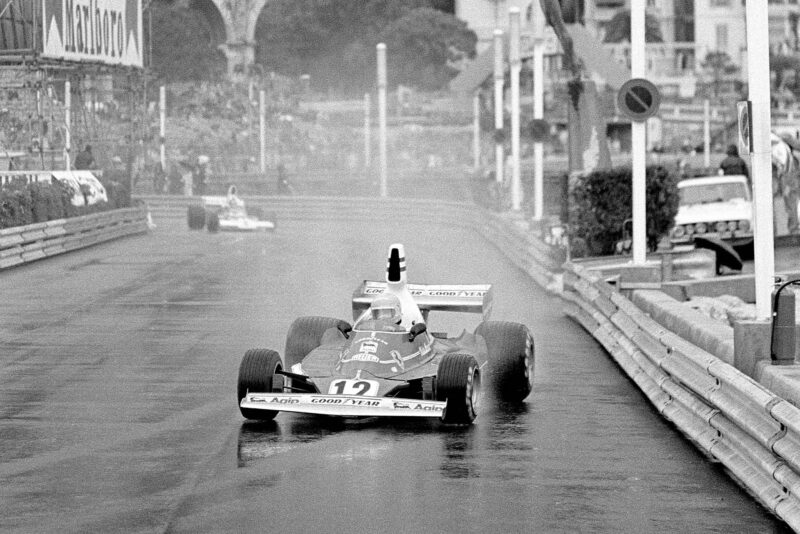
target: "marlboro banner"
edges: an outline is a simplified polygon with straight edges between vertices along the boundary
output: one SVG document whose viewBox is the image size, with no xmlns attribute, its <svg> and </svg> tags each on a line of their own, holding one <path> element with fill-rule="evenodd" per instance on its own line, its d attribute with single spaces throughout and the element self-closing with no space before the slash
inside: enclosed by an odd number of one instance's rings
<svg viewBox="0 0 800 534">
<path fill-rule="evenodd" d="M 142 0 L 42 0 L 43 27 L 43 42 L 42 57 L 81 62 L 97 62 L 112 65 L 143 67 L 142 38 Z"/>
</svg>

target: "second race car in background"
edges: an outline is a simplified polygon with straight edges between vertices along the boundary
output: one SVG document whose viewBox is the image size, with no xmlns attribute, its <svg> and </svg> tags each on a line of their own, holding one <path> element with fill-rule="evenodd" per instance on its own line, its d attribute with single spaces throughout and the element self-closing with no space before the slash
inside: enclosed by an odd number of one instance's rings
<svg viewBox="0 0 800 534">
<path fill-rule="evenodd" d="M 354 324 L 334 318 L 312 316 L 297 318 L 288 330 L 283 360 L 275 350 L 253 349 L 246 352 L 239 368 L 237 399 L 241 414 L 248 419 L 270 420 L 280 411 L 349 417 L 390 416 L 439 418 L 445 423 L 470 424 L 479 414 L 483 387 L 488 384 L 499 399 L 521 403 L 532 391 L 534 364 L 534 340 L 527 327 L 519 323 L 488 321 L 492 300 L 491 285 L 415 285 L 406 283 L 404 247 L 396 243 L 390 247 L 386 282 L 364 281 L 355 292 L 352 301 Z M 465 331 L 454 337 L 428 330 L 428 313 L 435 310 L 482 313 L 484 319 L 473 333 Z"/>
<path fill-rule="evenodd" d="M 230 187 L 226 196 L 202 196 L 202 204 L 190 205 L 187 212 L 187 221 L 190 229 L 200 229 L 207 228 L 209 232 L 226 231 L 241 231 L 274 230 L 276 226 L 276 218 L 274 214 L 269 214 L 258 208 L 246 208 L 243 200 L 238 197 L 235 185 Z"/>
</svg>

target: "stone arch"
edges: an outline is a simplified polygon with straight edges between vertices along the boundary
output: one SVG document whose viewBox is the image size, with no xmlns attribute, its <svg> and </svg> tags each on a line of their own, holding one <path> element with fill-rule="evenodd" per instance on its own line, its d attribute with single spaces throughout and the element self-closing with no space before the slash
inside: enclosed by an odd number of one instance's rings
<svg viewBox="0 0 800 534">
<path fill-rule="evenodd" d="M 190 5 L 195 5 L 207 14 L 209 22 L 214 20 L 224 32 L 224 37 L 220 42 L 220 47 L 227 57 L 229 74 L 235 74 L 245 71 L 254 62 L 255 36 L 256 21 L 268 0 L 190 0 Z"/>
<path fill-rule="evenodd" d="M 229 33 L 226 22 L 218 5 L 220 2 L 213 0 L 189 0 L 188 4 L 188 8 L 199 13 L 206 19 L 211 35 L 212 41 L 217 45 L 221 45 L 227 42 Z"/>
</svg>

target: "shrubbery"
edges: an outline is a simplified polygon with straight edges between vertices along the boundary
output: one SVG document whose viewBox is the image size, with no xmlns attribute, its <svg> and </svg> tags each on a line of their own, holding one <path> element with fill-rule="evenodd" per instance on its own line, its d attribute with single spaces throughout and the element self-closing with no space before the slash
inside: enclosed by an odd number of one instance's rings
<svg viewBox="0 0 800 534">
<path fill-rule="evenodd" d="M 124 186 L 115 182 L 101 182 L 106 189 L 108 201 L 86 206 L 73 206 L 71 202 L 73 193 L 70 187 L 56 180 L 51 183 L 28 183 L 23 179 L 17 179 L 0 188 L 0 228 L 7 228 L 58 219 L 78 216 L 96 212 L 130 206 L 130 194 Z"/>
<path fill-rule="evenodd" d="M 614 254 L 616 243 L 626 238 L 624 227 L 625 221 L 632 218 L 632 176 L 630 168 L 616 168 L 604 171 L 598 171 L 575 179 L 570 186 L 569 227 L 573 256 Z M 646 212 L 647 222 L 646 233 L 648 249 L 655 250 L 659 241 L 671 228 L 678 209 L 679 197 L 677 185 L 678 177 L 661 166 L 651 166 L 646 169 Z"/>
</svg>

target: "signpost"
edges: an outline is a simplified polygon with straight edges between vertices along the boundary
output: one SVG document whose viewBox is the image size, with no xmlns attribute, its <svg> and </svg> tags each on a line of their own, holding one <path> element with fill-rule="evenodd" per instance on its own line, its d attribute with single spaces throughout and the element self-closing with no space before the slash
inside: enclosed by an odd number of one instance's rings
<svg viewBox="0 0 800 534">
<path fill-rule="evenodd" d="M 646 70 L 645 54 L 646 50 L 645 39 L 645 0 L 630 0 L 631 18 L 631 73 L 634 83 L 626 82 L 619 92 L 626 108 L 638 115 L 633 121 L 631 126 L 632 138 L 631 160 L 632 164 L 632 261 L 634 265 L 643 265 L 646 261 L 646 127 L 644 120 L 657 108 L 651 96 L 658 93 L 649 91 L 650 87 L 642 83 Z"/>
<path fill-rule="evenodd" d="M 494 139 L 495 141 L 495 178 L 497 183 L 502 183 L 503 179 L 504 163 L 504 153 L 503 116 L 504 111 L 503 100 L 504 74 L 503 33 L 501 29 L 495 29 L 493 34 L 494 38 L 494 97 L 495 129 Z"/>
</svg>

